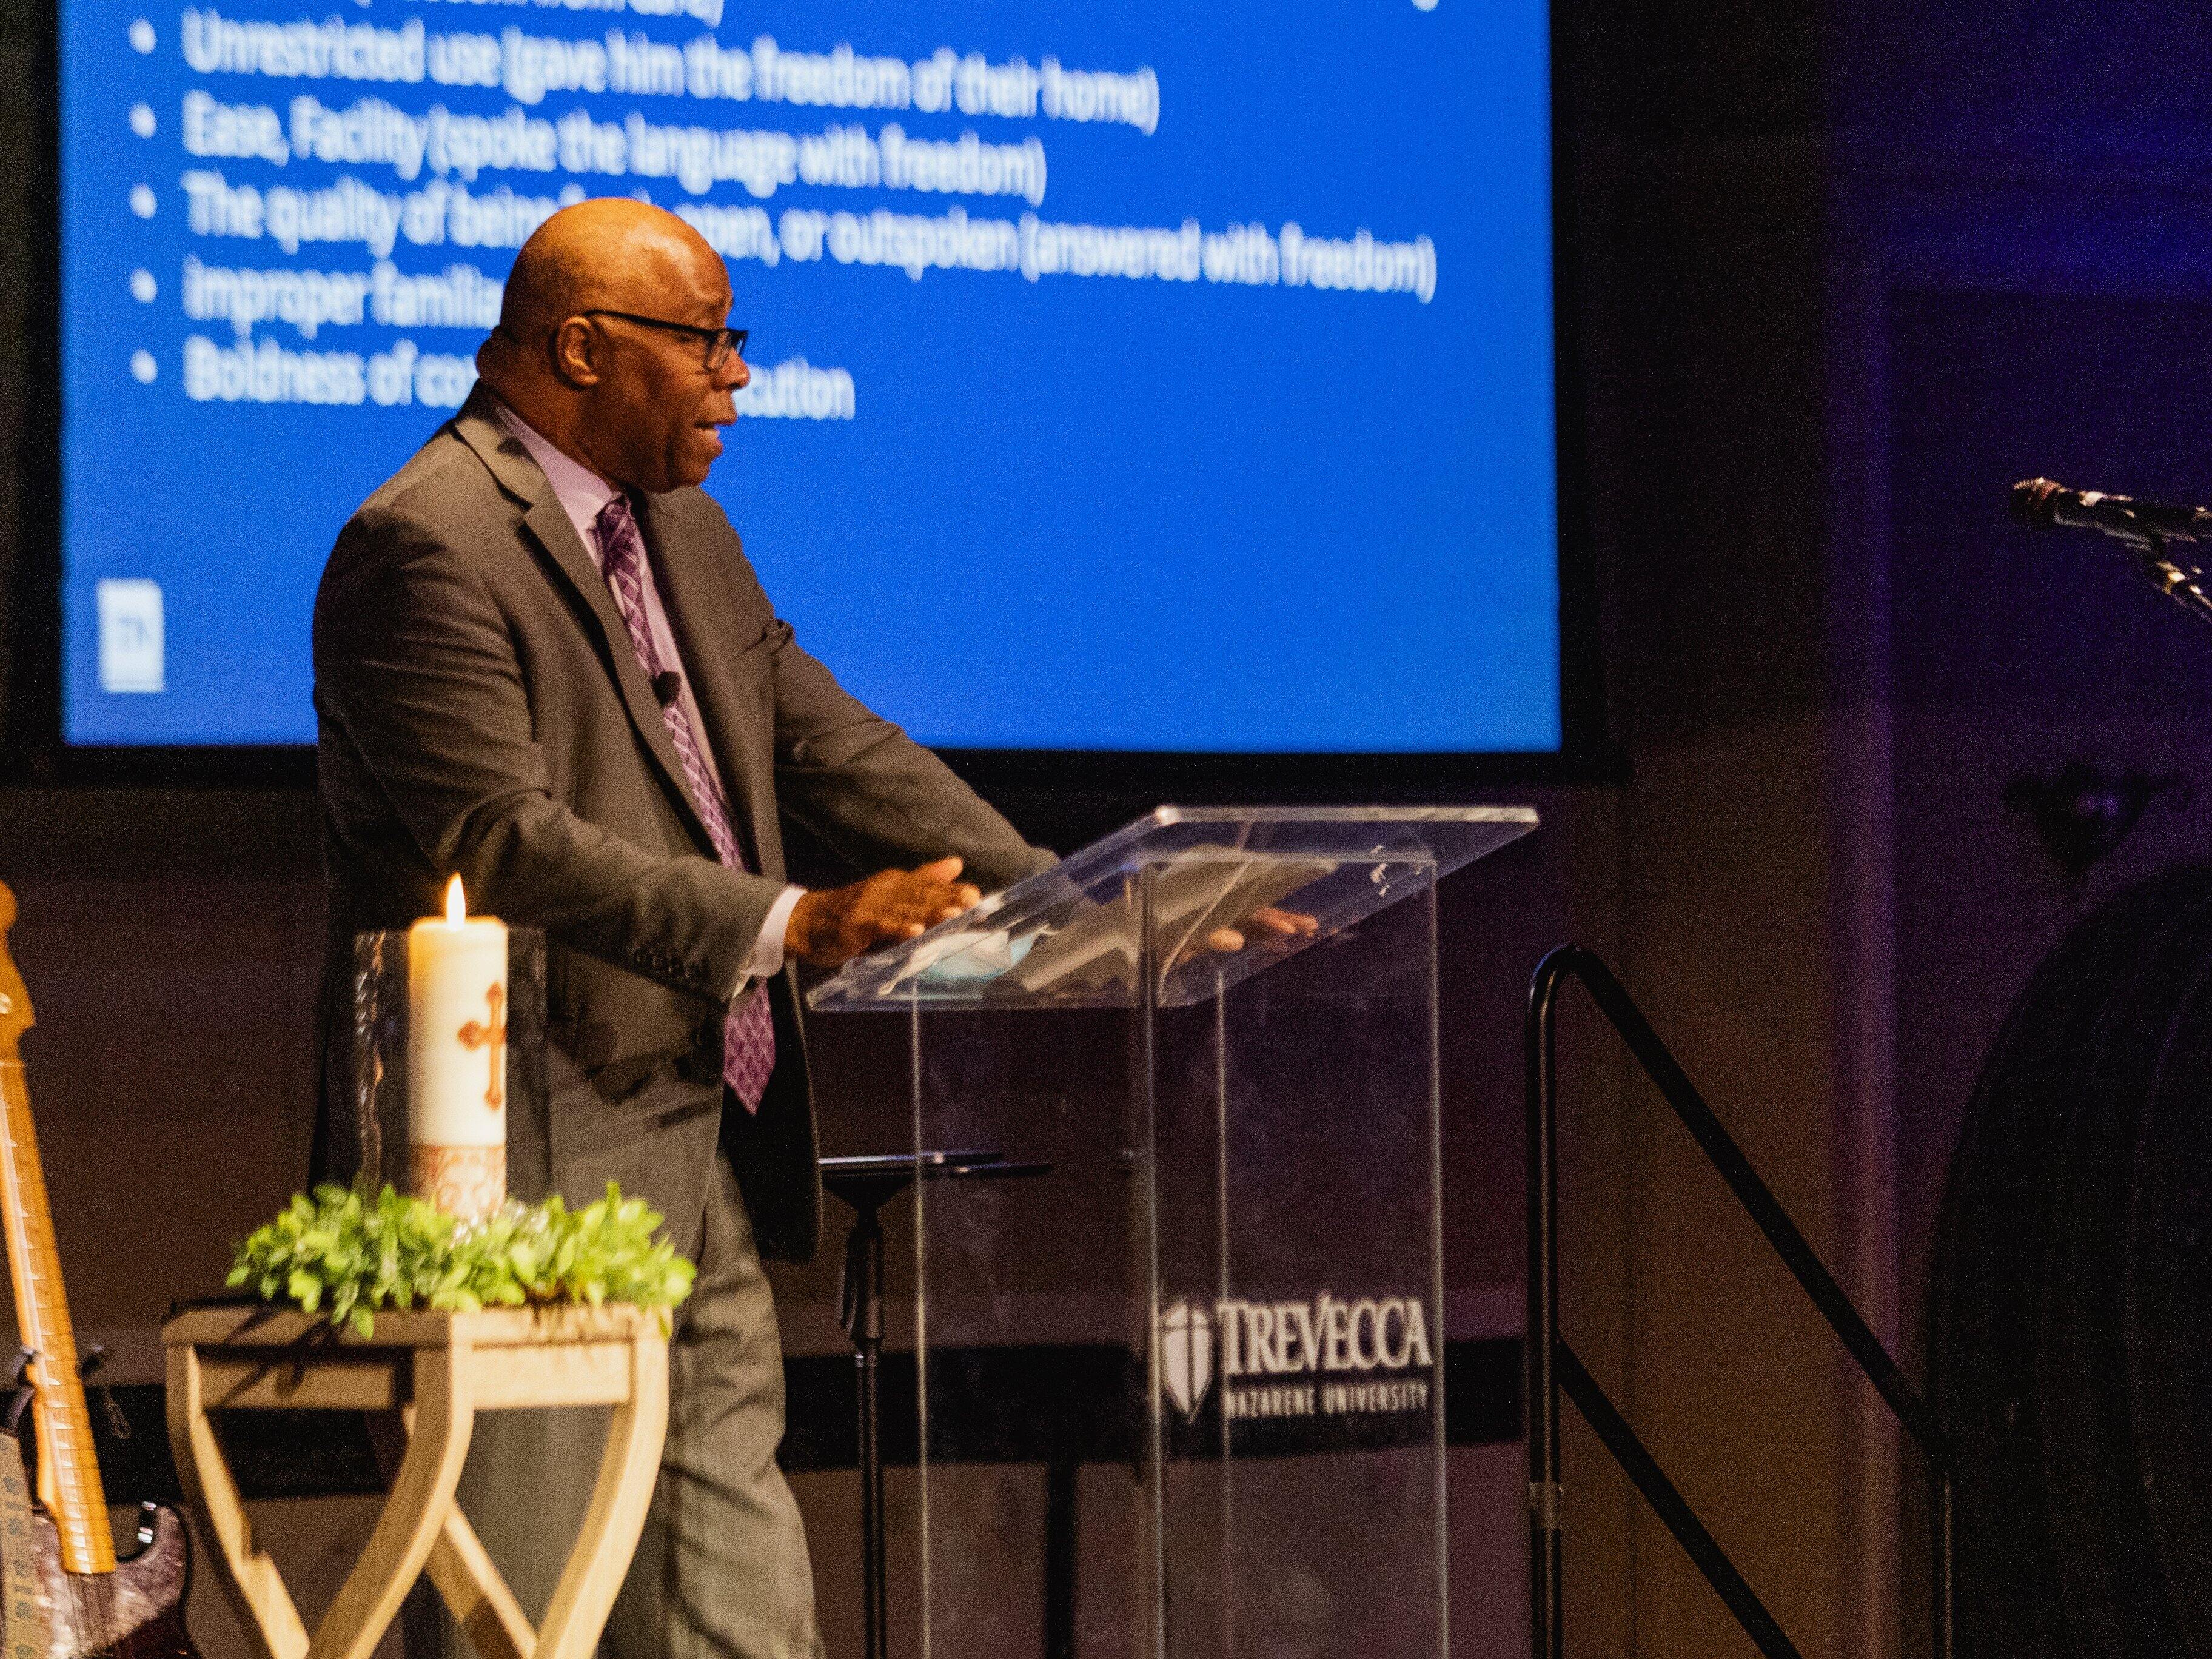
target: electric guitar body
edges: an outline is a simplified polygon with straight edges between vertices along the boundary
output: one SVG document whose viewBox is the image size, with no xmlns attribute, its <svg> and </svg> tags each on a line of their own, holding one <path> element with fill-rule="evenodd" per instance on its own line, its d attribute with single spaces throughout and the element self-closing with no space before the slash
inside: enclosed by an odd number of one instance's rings
<svg viewBox="0 0 2212 1659">
<path fill-rule="evenodd" d="M 142 1547 L 105 1575 L 75 1575 L 64 1565 L 62 1533 L 48 1513 L 33 1514 L 37 1581 L 46 1626 L 46 1659 L 200 1659 L 184 1626 L 183 1605 L 188 1582 L 188 1534 L 182 1517 L 167 1505 L 143 1504 L 137 1536 Z"/>
<path fill-rule="evenodd" d="M 7 933 L 17 913 L 13 894 L 0 883 L 0 1215 L 21 1343 L 33 1355 L 28 1371 L 37 1443 L 37 1508 L 30 1512 L 32 1586 L 43 1617 L 45 1659 L 199 1659 L 185 1629 L 182 1609 L 188 1575 L 187 1531 L 177 1512 L 155 1504 L 142 1508 L 137 1553 L 118 1562 L 100 1479 L 32 1118 L 19 1039 L 33 1023 L 29 998 L 7 948 Z M 13 1595 L 7 1598 L 9 1659 L 28 1659 Z M 23 1564 L 6 1563 L 12 1583 Z M 0 1553 L 12 1542 L 0 1536 Z"/>
</svg>

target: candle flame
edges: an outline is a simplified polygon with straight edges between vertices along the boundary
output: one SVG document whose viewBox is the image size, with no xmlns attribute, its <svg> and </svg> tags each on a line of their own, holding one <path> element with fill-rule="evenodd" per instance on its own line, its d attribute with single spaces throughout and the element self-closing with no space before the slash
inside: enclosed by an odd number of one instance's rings
<svg viewBox="0 0 2212 1659">
<path fill-rule="evenodd" d="M 457 873 L 451 878 L 446 893 L 446 921 L 449 926 L 459 927 L 466 919 L 465 900 L 461 878 Z"/>
</svg>

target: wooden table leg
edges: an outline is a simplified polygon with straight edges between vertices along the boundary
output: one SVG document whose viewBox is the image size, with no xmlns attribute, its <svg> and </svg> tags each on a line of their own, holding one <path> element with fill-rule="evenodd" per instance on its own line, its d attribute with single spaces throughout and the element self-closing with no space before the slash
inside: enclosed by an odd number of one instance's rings
<svg viewBox="0 0 2212 1659">
<path fill-rule="evenodd" d="M 631 1339 L 629 1397 L 612 1410 L 607 1440 L 588 1510 L 544 1620 L 532 1659 L 591 1659 L 635 1548 L 657 1480 L 667 1419 L 667 1347 L 658 1331 L 647 1330 Z"/>
<path fill-rule="evenodd" d="M 441 1534 L 428 1558 L 428 1571 L 445 1604 L 469 1638 L 479 1659 L 532 1659 L 538 1637 L 458 1504 L 449 1510 Z"/>
<path fill-rule="evenodd" d="M 184 1494 L 214 1540 L 217 1578 L 258 1659 L 305 1659 L 310 1645 L 305 1626 L 272 1559 L 258 1547 L 221 1444 L 207 1413 L 198 1352 L 187 1344 L 169 1347 L 167 1357 L 167 1412 L 173 1459 Z"/>
<path fill-rule="evenodd" d="M 368 1659 L 398 1611 L 408 1589 L 422 1571 L 452 1506 L 472 1431 L 474 1410 L 468 1385 L 468 1348 L 459 1342 L 449 1347 L 417 1349 L 413 1362 L 414 1431 L 379 1521 L 362 1555 L 317 1628 L 306 1659 Z"/>
</svg>

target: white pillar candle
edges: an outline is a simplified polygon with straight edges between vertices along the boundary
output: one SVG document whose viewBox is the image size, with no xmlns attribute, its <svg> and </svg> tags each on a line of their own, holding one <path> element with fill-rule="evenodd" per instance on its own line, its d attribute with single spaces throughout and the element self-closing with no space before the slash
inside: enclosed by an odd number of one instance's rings
<svg viewBox="0 0 2212 1659">
<path fill-rule="evenodd" d="M 467 916 L 461 880 L 456 875 L 448 885 L 446 916 L 417 921 L 409 935 L 410 1175 L 414 1191 L 453 1215 L 471 1219 L 495 1212 L 505 1200 L 507 929 L 495 918 Z"/>
</svg>

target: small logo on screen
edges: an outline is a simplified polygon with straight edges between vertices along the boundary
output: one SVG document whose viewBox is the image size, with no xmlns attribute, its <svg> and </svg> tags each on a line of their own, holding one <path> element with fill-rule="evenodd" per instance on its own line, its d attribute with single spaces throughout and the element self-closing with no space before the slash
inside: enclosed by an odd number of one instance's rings
<svg viewBox="0 0 2212 1659">
<path fill-rule="evenodd" d="M 160 693 L 165 691 L 165 653 L 162 592 L 157 581 L 143 579 L 102 579 L 95 585 L 99 632 L 99 679 L 101 690 L 112 694 Z"/>
</svg>

